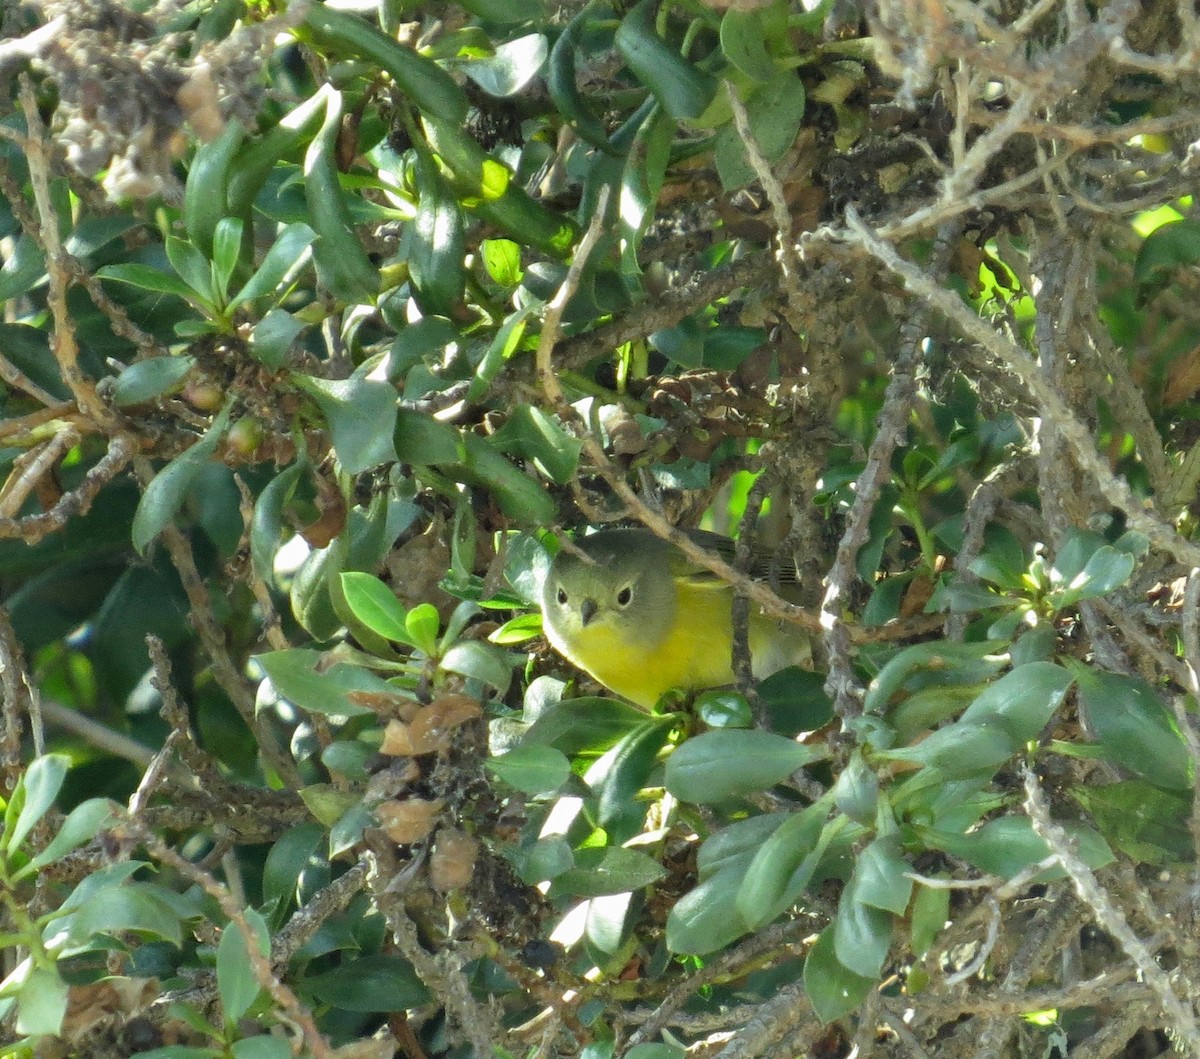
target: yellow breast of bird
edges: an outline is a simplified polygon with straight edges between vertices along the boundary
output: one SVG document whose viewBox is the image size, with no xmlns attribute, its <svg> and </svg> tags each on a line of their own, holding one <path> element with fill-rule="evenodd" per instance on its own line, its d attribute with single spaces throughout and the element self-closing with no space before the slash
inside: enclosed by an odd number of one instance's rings
<svg viewBox="0 0 1200 1059">
<path fill-rule="evenodd" d="M 696 588 L 681 582 L 676 617 L 665 636 L 650 639 L 643 628 L 634 635 L 603 622 L 579 631 L 571 645 L 570 658 L 611 690 L 644 707 L 650 707 L 670 688 L 693 690 L 729 684 L 734 679 L 730 664 L 732 639 L 731 592 L 718 587 Z"/>
</svg>

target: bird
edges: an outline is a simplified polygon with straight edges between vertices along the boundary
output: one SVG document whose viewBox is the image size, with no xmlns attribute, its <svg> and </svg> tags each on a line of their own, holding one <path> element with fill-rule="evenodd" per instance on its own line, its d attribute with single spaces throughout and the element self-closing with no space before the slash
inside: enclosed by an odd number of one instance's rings
<svg viewBox="0 0 1200 1059">
<path fill-rule="evenodd" d="M 732 664 L 732 588 L 726 581 L 690 560 L 679 548 L 645 528 L 605 529 L 576 539 L 572 548 L 562 548 L 550 563 L 542 588 L 543 629 L 550 643 L 566 659 L 612 691 L 642 707 L 650 709 L 671 688 L 691 692 L 734 684 Z M 799 627 L 771 619 L 752 603 L 748 633 L 753 673 L 759 679 L 790 665 L 807 665 L 812 661 L 808 637 Z M 731 557 L 734 545 L 730 539 L 700 530 L 688 534 L 701 545 Z"/>
</svg>

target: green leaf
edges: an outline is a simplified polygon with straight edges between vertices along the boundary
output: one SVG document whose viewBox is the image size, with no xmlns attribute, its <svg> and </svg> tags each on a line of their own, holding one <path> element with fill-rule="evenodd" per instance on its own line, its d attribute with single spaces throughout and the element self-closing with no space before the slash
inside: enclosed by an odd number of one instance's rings
<svg viewBox="0 0 1200 1059">
<path fill-rule="evenodd" d="M 306 326 L 292 314 L 280 308 L 273 308 L 253 327 L 250 339 L 250 349 L 255 358 L 271 370 L 277 370 L 283 366 L 293 342 Z"/>
<path fill-rule="evenodd" d="M 704 840 L 697 854 L 697 871 L 700 878 L 704 879 L 732 865 L 738 865 L 742 875 L 775 831 L 786 822 L 796 820 L 801 812 L 777 812 L 751 816 L 728 824 Z"/>
<path fill-rule="evenodd" d="M 877 985 L 877 978 L 860 976 L 849 970 L 837 959 L 833 936 L 835 927 L 831 926 L 824 930 L 809 951 L 805 960 L 804 977 L 805 990 L 819 1019 L 824 1023 L 828 1023 L 857 1009 Z"/>
<path fill-rule="evenodd" d="M 497 45 L 492 55 L 463 64 L 462 71 L 488 94 L 497 97 L 507 97 L 519 92 L 536 77 L 546 60 L 549 51 L 546 37 L 540 33 L 532 33 Z"/>
<path fill-rule="evenodd" d="M 303 987 L 321 1002 L 346 1011 L 363 1012 L 391 1012 L 419 1007 L 430 1002 L 433 997 L 408 961 L 398 956 L 378 954 L 347 960 L 333 970 L 302 980 Z"/>
<path fill-rule="evenodd" d="M 415 296 L 423 314 L 453 317 L 463 301 L 466 276 L 464 261 L 465 249 L 465 222 L 457 199 L 426 152 L 417 158 L 416 171 L 419 197 L 415 217 L 409 230 L 410 237 L 408 263 Z"/>
<path fill-rule="evenodd" d="M 428 465 L 457 462 L 461 457 L 459 430 L 449 424 L 435 419 L 427 413 L 407 408 L 398 408 L 394 432 L 394 446 L 397 457 L 402 463 Z"/>
<path fill-rule="evenodd" d="M 515 287 L 520 284 L 523 275 L 521 267 L 521 247 L 519 243 L 509 239 L 496 238 L 483 240 L 480 246 L 480 254 L 488 275 L 499 285 L 505 287 Z"/>
<path fill-rule="evenodd" d="M 317 670 L 323 655 L 314 649 L 296 648 L 255 655 L 255 659 L 266 673 L 275 689 L 281 696 L 301 708 L 319 714 L 345 717 L 369 715 L 374 712 L 369 709 L 352 703 L 346 698 L 351 691 L 393 695 L 396 688 L 364 669 L 341 662 L 322 672 Z"/>
<path fill-rule="evenodd" d="M 518 747 L 502 755 L 488 759 L 486 763 L 487 769 L 509 786 L 529 795 L 538 795 L 557 791 L 571 775 L 570 761 L 560 752 L 550 747 L 533 745 Z"/>
<path fill-rule="evenodd" d="M 963 713 L 960 724 L 997 724 L 1017 743 L 1023 743 L 1036 737 L 1050 720 L 1072 683 L 1072 676 L 1062 667 L 1049 662 L 1033 662 L 1014 669 L 984 690 Z"/>
<path fill-rule="evenodd" d="M 720 30 L 721 48 L 727 58 L 740 71 L 753 80 L 763 82 L 772 80 L 777 73 L 777 66 L 767 50 L 765 29 L 761 12 L 754 10 L 742 10 L 732 8 L 723 15 Z"/>
<path fill-rule="evenodd" d="M 516 455 L 534 462 L 545 475 L 559 485 L 569 484 L 576 473 L 582 442 L 568 434 L 557 421 L 535 406 L 526 403 L 513 407 L 504 425 L 490 437 L 491 444 L 499 451 Z"/>
<path fill-rule="evenodd" d="M 961 778 L 994 770 L 1016 753 L 1020 745 L 1003 727 L 991 721 L 974 724 L 959 721 L 936 731 L 915 746 L 879 751 L 879 756 L 893 760 L 909 761 L 932 767 L 947 778 Z"/>
<path fill-rule="evenodd" d="M 837 808 L 853 820 L 868 826 L 874 822 L 879 800 L 879 780 L 875 772 L 864 760 L 861 751 L 855 750 L 846 766 L 838 777 L 832 793 Z"/>
<path fill-rule="evenodd" d="M 213 287 L 211 266 L 204 254 L 190 243 L 173 236 L 167 236 L 165 243 L 167 256 L 172 266 L 183 281 L 210 309 L 215 309 L 218 299 Z"/>
<path fill-rule="evenodd" d="M 175 517 L 194 479 L 206 468 L 228 427 L 232 404 L 228 401 L 203 437 L 183 453 L 164 466 L 146 487 L 134 515 L 132 526 L 132 542 L 138 553 L 143 554 L 150 543 Z"/>
<path fill-rule="evenodd" d="M 816 758 L 816 752 L 804 745 L 771 733 L 753 730 L 724 729 L 701 734 L 686 742 L 671 755 L 666 764 L 665 784 L 668 790 L 680 800 L 701 804 L 708 804 L 766 789 Z"/>
<path fill-rule="evenodd" d="M 690 890 L 675 902 L 668 916 L 666 927 L 666 945 L 671 952 L 690 955 L 704 955 L 718 951 L 748 932 L 749 928 L 741 919 L 738 911 L 737 900 L 744 873 L 744 864 L 732 864 L 718 871 Z"/>
<path fill-rule="evenodd" d="M 1031 821 L 1025 816 L 1006 816 L 994 819 L 967 834 L 954 835 L 921 828 L 921 836 L 928 845 L 951 853 L 984 871 L 1009 879 L 1048 857 L 1051 851 L 1043 839 L 1034 832 Z M 1063 825 L 1077 844 L 1076 853 L 1089 868 L 1097 868 L 1113 861 L 1113 855 L 1101 836 L 1090 828 Z M 1065 871 L 1057 864 L 1037 874 L 1030 882 L 1048 882 L 1065 877 Z"/>
<path fill-rule="evenodd" d="M 913 676 L 922 671 L 934 671 L 945 675 L 944 682 L 976 683 L 977 678 L 955 680 L 954 669 L 993 656 L 998 666 L 1004 662 L 999 652 L 1007 645 L 997 641 L 977 643 L 958 643 L 942 641 L 930 641 L 902 649 L 888 661 L 869 684 L 864 700 L 864 713 L 881 714 L 886 712 L 893 699 Z"/>
<path fill-rule="evenodd" d="M 867 978 L 878 979 L 889 952 L 894 922 L 890 914 L 862 901 L 857 892 L 860 884 L 857 869 L 840 898 L 834 925 L 834 951 L 839 962 L 854 974 Z"/>
<path fill-rule="evenodd" d="M 341 582 L 346 601 L 356 618 L 373 631 L 386 639 L 412 646 L 419 646 L 410 636 L 406 623 L 408 614 L 391 589 L 374 575 L 357 571 L 341 572 Z"/>
<path fill-rule="evenodd" d="M 71 942 L 78 946 L 88 945 L 96 934 L 104 933 L 118 938 L 127 931 L 160 939 L 176 946 L 182 945 L 182 924 L 179 912 L 165 900 L 158 886 L 136 882 L 102 888 L 87 898 L 71 915 L 69 931 Z"/>
<path fill-rule="evenodd" d="M 830 811 L 829 799 L 827 795 L 804 810 L 794 813 L 763 842 L 746 871 L 738 894 L 737 905 L 740 921 L 751 929 L 757 929 L 773 920 L 790 905 L 809 883 L 828 839 L 822 841 Z"/>
<path fill-rule="evenodd" d="M 307 224 L 296 222 L 287 226 L 280 232 L 258 268 L 247 282 L 233 297 L 229 303 L 230 310 L 245 302 L 276 292 L 288 274 L 299 267 L 307 260 L 309 248 L 316 239 L 316 233 Z"/>
<path fill-rule="evenodd" d="M 638 1044 L 624 1053 L 624 1059 L 684 1059 L 687 1053 L 685 1049 L 681 1047 L 657 1042 Z"/>
<path fill-rule="evenodd" d="M 1188 825 L 1191 803 L 1190 793 L 1163 790 L 1144 780 L 1136 779 L 1102 786 L 1074 787 L 1069 794 L 1088 811 L 1097 828 L 1109 843 L 1138 862 L 1160 865 L 1175 865 L 1190 859 L 1194 853 Z"/>
<path fill-rule="evenodd" d="M 133 363 L 121 371 L 113 386 L 113 401 L 119 407 L 128 407 L 145 403 L 176 389 L 195 364 L 195 357 L 185 355 L 176 357 L 169 356 L 153 357 Z"/>
<path fill-rule="evenodd" d="M 639 831 L 645 818 L 646 804 L 637 798 L 657 765 L 657 755 L 664 745 L 675 723 L 673 715 L 647 720 L 626 735 L 590 767 L 583 780 L 597 796 L 596 817 L 600 825 L 619 841 L 625 841 Z"/>
<path fill-rule="evenodd" d="M 174 295 L 190 302 L 195 301 L 196 295 L 192 288 L 176 276 L 147 265 L 128 263 L 105 266 L 98 270 L 96 274 L 99 279 L 125 283 L 155 293 Z"/>
<path fill-rule="evenodd" d="M 18 792 L 13 801 L 13 805 L 20 805 L 15 820 L 10 827 L 7 819 L 1 847 L 10 855 L 20 848 L 31 831 L 44 817 L 53 804 L 66 776 L 70 763 L 68 758 L 60 753 L 40 756 L 32 762 L 19 782 Z"/>
<path fill-rule="evenodd" d="M 895 839 L 879 837 L 872 840 L 858 856 L 852 878 L 852 886 L 856 899 L 867 905 L 899 915 L 903 915 L 911 897 L 914 881 L 906 876 L 913 868 L 902 854 L 899 843 Z"/>
<path fill-rule="evenodd" d="M 1110 759 L 1160 787 L 1181 790 L 1189 788 L 1193 782 L 1192 763 L 1185 744 L 1175 725 L 1173 716 L 1153 689 L 1142 678 L 1104 672 L 1071 660 L 1070 664 L 1079 688 L 1079 703 L 1089 731 Z"/>
<path fill-rule="evenodd" d="M 17 240 L 13 251 L 5 261 L 0 272 L 0 303 L 19 297 L 32 289 L 46 276 L 45 257 L 40 247 L 28 235 L 22 235 Z"/>
<path fill-rule="evenodd" d="M 358 474 L 395 459 L 393 436 L 396 419 L 396 391 L 389 383 L 358 378 L 328 380 L 296 374 L 292 376 L 293 384 L 313 397 L 329 425 L 336 454 L 344 471 L 349 474 Z"/>
<path fill-rule="evenodd" d="M 468 108 L 466 96 L 453 77 L 430 59 L 405 46 L 354 16 L 323 4 L 317 4 L 308 9 L 305 15 L 306 24 L 320 42 L 336 49 L 370 60 L 388 72 L 414 107 L 422 113 L 438 114 L 445 121 L 460 123 L 466 119 Z"/>
<path fill-rule="evenodd" d="M 223 928 L 216 955 L 216 972 L 218 992 L 227 1025 L 234 1025 L 243 1017 L 257 996 L 261 988 L 252 968 L 242 931 L 230 921 Z M 268 957 L 270 953 L 269 931 L 261 916 L 252 909 L 245 909 L 244 914 L 255 935 L 259 956 Z"/>
<path fill-rule="evenodd" d="M 585 849 L 576 854 L 576 866 L 558 876 L 552 883 L 551 892 L 553 897 L 568 896 L 590 898 L 635 890 L 651 884 L 664 877 L 666 873 L 658 862 L 638 850 L 616 847 L 607 849 Z"/>
<path fill-rule="evenodd" d="M 251 535 L 251 555 L 256 574 L 269 585 L 275 585 L 274 559 L 280 543 L 284 522 L 283 513 L 294 495 L 299 480 L 307 465 L 307 455 L 302 448 L 297 459 L 268 483 L 256 501 L 252 518 Z"/>
<path fill-rule="evenodd" d="M 48 845 L 28 862 L 22 869 L 14 874 L 14 881 L 18 879 L 60 859 L 73 850 L 90 841 L 120 817 L 115 803 L 107 799 L 96 798 L 84 801 L 71 810 Z"/>
<path fill-rule="evenodd" d="M 232 1059 L 292 1059 L 293 1053 L 287 1040 L 267 1034 L 263 1034 L 235 1041 L 231 1046 Z"/>
<path fill-rule="evenodd" d="M 292 903 L 299 901 L 299 889 L 302 877 L 314 867 L 324 867 L 324 858 L 319 852 L 325 837 L 325 830 L 318 823 L 306 823 L 289 828 L 271 847 L 267 854 L 262 873 L 262 892 L 265 906 L 272 909 L 271 923 L 277 928 L 282 925 Z"/>
<path fill-rule="evenodd" d="M 1139 306 L 1167 286 L 1180 268 L 1200 263 L 1200 220 L 1182 219 L 1159 227 L 1146 237 L 1136 259 L 1133 273 L 1135 281 L 1141 289 L 1138 301 Z"/>
<path fill-rule="evenodd" d="M 911 916 L 910 937 L 914 957 L 920 960 L 928 953 L 937 937 L 945 927 L 950 917 L 950 889 L 943 887 L 934 887 L 919 885 L 913 904 Z"/>
<path fill-rule="evenodd" d="M 217 224 L 213 238 L 213 255 L 211 265 L 211 280 L 216 299 L 220 302 L 224 302 L 228 293 L 228 287 L 239 260 L 243 240 L 244 222 L 238 217 L 224 217 Z"/>
<path fill-rule="evenodd" d="M 494 447 L 490 441 L 472 432 L 462 434 L 463 458 L 461 463 L 445 466 L 444 471 L 457 481 L 487 489 L 491 493 L 502 512 L 522 526 L 545 526 L 553 524 L 557 515 L 557 506 L 542 484 L 517 467 Z"/>
<path fill-rule="evenodd" d="M 603 753 L 646 720 L 646 712 L 616 699 L 587 697 L 559 701 L 541 713 L 523 736 L 523 743 L 551 745 L 571 757 L 582 752 Z"/>
<path fill-rule="evenodd" d="M 14 1029 L 19 1035 L 42 1036 L 57 1036 L 62 1028 L 68 1005 L 68 987 L 54 967 L 32 966 L 16 991 L 17 1013 Z"/>
<path fill-rule="evenodd" d="M 750 728 L 753 724 L 753 713 L 745 696 L 735 690 L 727 689 L 710 689 L 697 696 L 693 703 L 693 708 L 698 718 L 709 728 Z"/>
<path fill-rule="evenodd" d="M 746 102 L 745 107 L 751 136 L 766 161 L 771 165 L 780 160 L 793 143 L 803 120 L 807 102 L 804 86 L 793 71 L 780 71 L 767 83 L 758 87 Z M 726 190 L 731 191 L 744 186 L 756 177 L 749 162 L 745 145 L 732 122 L 718 132 L 713 156 L 722 185 Z"/>
<path fill-rule="evenodd" d="M 692 64 L 658 35 L 655 26 L 656 3 L 652 0 L 643 0 L 625 16 L 617 30 L 614 42 L 617 50 L 630 68 L 658 99 L 669 115 L 677 120 L 697 117 L 705 110 L 716 91 L 716 80 Z"/>
<path fill-rule="evenodd" d="M 440 626 L 440 616 L 434 606 L 428 603 L 421 603 L 408 612 L 404 620 L 408 640 L 424 653 L 431 656 L 435 655 L 437 650 L 437 639 Z"/>
<path fill-rule="evenodd" d="M 439 664 L 441 669 L 477 680 L 494 689 L 502 696 L 507 690 L 512 680 L 512 660 L 507 654 L 491 644 L 473 640 L 463 640 L 450 647 L 441 658 Z"/>
</svg>

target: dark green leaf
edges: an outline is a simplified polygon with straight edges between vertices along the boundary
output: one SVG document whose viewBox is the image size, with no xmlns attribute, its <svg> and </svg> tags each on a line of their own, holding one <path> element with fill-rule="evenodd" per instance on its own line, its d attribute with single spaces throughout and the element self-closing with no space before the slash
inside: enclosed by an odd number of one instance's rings
<svg viewBox="0 0 1200 1059">
<path fill-rule="evenodd" d="M 553 896 L 568 896 L 589 898 L 635 890 L 651 884 L 664 877 L 666 873 L 658 862 L 638 850 L 616 847 L 607 849 L 586 849 L 577 854 L 575 867 L 560 875 L 553 882 L 551 892 Z"/>
<path fill-rule="evenodd" d="M 128 407 L 147 402 L 174 390 L 182 381 L 195 364 L 195 358 L 187 355 L 176 357 L 154 357 L 135 362 L 123 370 L 117 378 L 113 388 L 113 400 L 118 407 Z"/>
<path fill-rule="evenodd" d="M 747 932 L 749 928 L 742 922 L 737 911 L 737 897 L 744 872 L 744 865 L 731 865 L 711 876 L 676 901 L 668 915 L 666 931 L 666 943 L 671 952 L 692 955 L 705 955 L 723 948 Z"/>
<path fill-rule="evenodd" d="M 330 427 L 334 448 L 343 469 L 350 474 L 357 474 L 396 459 L 393 438 L 396 416 L 396 391 L 387 383 L 359 378 L 328 380 L 296 374 L 291 377 L 297 387 L 313 397 Z"/>
<path fill-rule="evenodd" d="M 228 427 L 231 405 L 227 403 L 224 409 L 214 420 L 203 438 L 162 468 L 146 487 L 133 518 L 132 539 L 135 549 L 140 553 L 144 553 L 149 544 L 176 515 L 193 481 L 208 464 Z"/>
<path fill-rule="evenodd" d="M 823 931 L 814 945 L 810 948 L 805 961 L 804 974 L 805 989 L 817 1015 L 823 1022 L 828 1023 L 857 1009 L 877 985 L 877 978 L 860 976 L 849 970 L 836 958 L 834 942 L 834 927 L 830 926 Z"/>
<path fill-rule="evenodd" d="M 1049 721 L 1073 680 L 1064 668 L 1049 662 L 1033 662 L 1013 670 L 987 688 L 976 698 L 962 715 L 961 724 L 997 724 L 1017 743 L 1025 742 L 1037 736 Z"/>
<path fill-rule="evenodd" d="M 1155 784 L 1170 789 L 1188 789 L 1193 783 L 1192 764 L 1186 747 L 1174 724 L 1174 718 L 1154 690 L 1142 678 L 1105 672 L 1073 661 L 1071 667 L 1079 687 L 1080 708 L 1086 718 L 1088 729 L 1111 760 Z"/>
<path fill-rule="evenodd" d="M 716 91 L 716 83 L 712 76 L 700 70 L 658 35 L 655 26 L 656 3 L 652 0 L 644 0 L 625 16 L 617 30 L 615 40 L 616 48 L 630 68 L 658 99 L 668 114 L 677 120 L 697 117 L 705 110 Z"/>
<path fill-rule="evenodd" d="M 809 747 L 784 737 L 761 731 L 726 729 L 704 733 L 689 740 L 676 750 L 667 761 L 665 781 L 668 790 L 683 801 L 707 804 L 765 789 L 784 779 L 816 757 L 816 752 Z"/>
<path fill-rule="evenodd" d="M 297 460 L 282 471 L 264 488 L 255 504 L 252 520 L 251 535 L 251 554 L 256 574 L 269 585 L 275 583 L 274 568 L 274 558 L 279 546 L 284 523 L 283 514 L 294 494 L 300 478 L 307 464 L 307 457 L 302 450 Z"/>
<path fill-rule="evenodd" d="M 524 743 L 551 745 L 570 756 L 583 752 L 603 753 L 646 720 L 645 711 L 611 698 L 581 698 L 559 701 L 541 713 L 522 738 Z"/>
<path fill-rule="evenodd" d="M 516 748 L 502 755 L 488 759 L 486 763 L 488 769 L 509 786 L 524 793 L 532 795 L 551 793 L 559 789 L 567 780 L 571 773 L 570 762 L 561 752 L 547 746 L 531 745 Z"/>
<path fill-rule="evenodd" d="M 994 819 L 967 834 L 955 835 L 923 830 L 922 837 L 930 846 L 945 850 L 983 870 L 1009 879 L 1048 857 L 1051 851 L 1043 839 L 1034 832 L 1031 821 L 1025 816 L 1006 816 Z M 1113 861 L 1113 855 L 1100 835 L 1089 828 L 1064 825 L 1076 844 L 1076 853 L 1088 867 L 1097 868 Z M 1066 872 L 1056 863 L 1036 875 L 1030 882 L 1044 882 L 1064 878 Z"/>
<path fill-rule="evenodd" d="M 306 224 L 297 222 L 288 225 L 280 232 L 258 268 L 242 288 L 234 295 L 229 304 L 231 309 L 243 303 L 276 292 L 285 277 L 307 259 L 307 251 L 316 238 L 316 233 Z"/>
<path fill-rule="evenodd" d="M 391 1012 L 419 1007 L 429 1002 L 432 996 L 409 962 L 401 957 L 381 954 L 348 960 L 332 970 L 303 980 L 303 987 L 320 1001 L 343 1010 L 361 1012 Z"/>
<path fill-rule="evenodd" d="M 394 436 L 395 451 L 399 460 L 405 463 L 424 465 L 456 462 L 461 458 L 460 433 L 452 426 L 435 419 L 427 413 L 401 407 L 397 412 Z"/>
</svg>

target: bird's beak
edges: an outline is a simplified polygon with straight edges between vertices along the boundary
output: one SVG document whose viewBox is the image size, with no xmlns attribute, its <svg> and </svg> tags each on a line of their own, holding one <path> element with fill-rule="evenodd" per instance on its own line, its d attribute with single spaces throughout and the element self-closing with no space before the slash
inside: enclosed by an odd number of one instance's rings
<svg viewBox="0 0 1200 1059">
<path fill-rule="evenodd" d="M 596 601 L 586 597 L 581 603 L 580 612 L 583 626 L 587 626 L 596 614 L 598 609 Z"/>
</svg>

